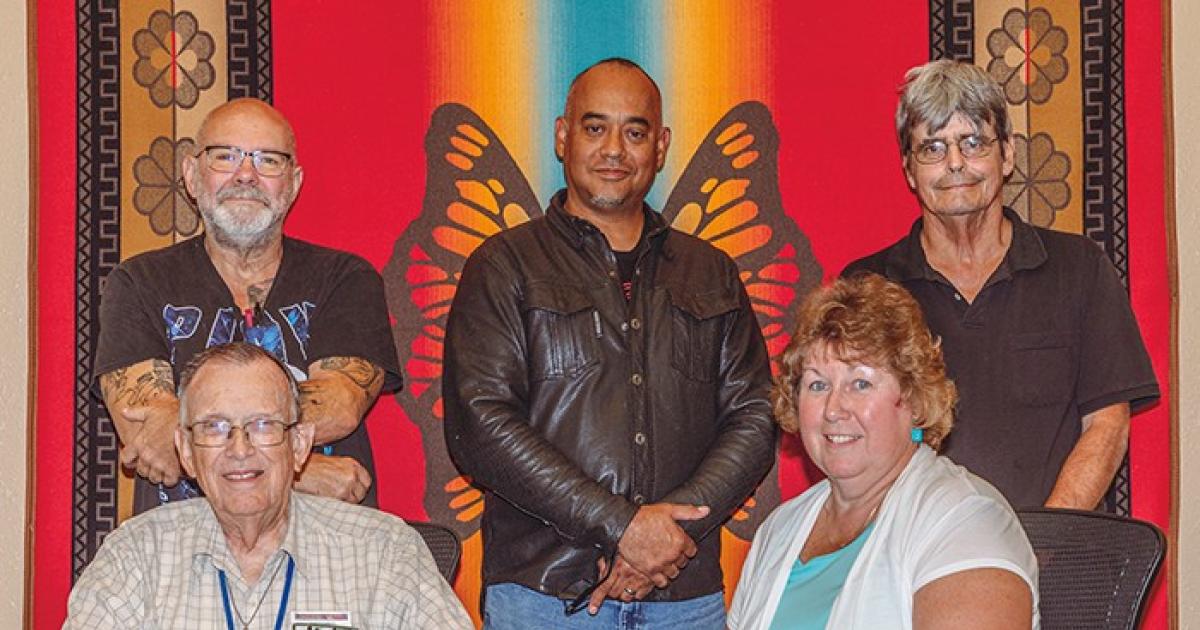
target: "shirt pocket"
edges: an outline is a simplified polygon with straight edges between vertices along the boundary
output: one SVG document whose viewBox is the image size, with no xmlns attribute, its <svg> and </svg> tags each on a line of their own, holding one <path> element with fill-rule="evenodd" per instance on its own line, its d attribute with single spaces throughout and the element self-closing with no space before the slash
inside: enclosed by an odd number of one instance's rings
<svg viewBox="0 0 1200 630">
<path fill-rule="evenodd" d="M 599 362 L 599 352 L 597 344 L 599 318 L 592 299 L 586 292 L 571 286 L 538 283 L 527 286 L 523 314 L 528 343 L 529 371 L 531 379 L 536 380 L 570 377 Z"/>
<path fill-rule="evenodd" d="M 672 329 L 672 364 L 675 369 L 690 379 L 706 383 L 715 381 L 718 375 L 726 321 L 726 316 L 740 308 L 737 296 L 722 290 L 699 292 L 675 289 L 668 291 L 671 303 Z"/>
<path fill-rule="evenodd" d="M 1076 356 L 1078 344 L 1078 334 L 1070 332 L 1035 332 L 1010 335 L 1008 342 L 1010 364 L 1009 368 L 1010 380 L 1009 394 L 1012 401 L 1019 405 L 1035 407 L 1063 404 L 1074 398 L 1075 382 L 1078 369 Z"/>
</svg>

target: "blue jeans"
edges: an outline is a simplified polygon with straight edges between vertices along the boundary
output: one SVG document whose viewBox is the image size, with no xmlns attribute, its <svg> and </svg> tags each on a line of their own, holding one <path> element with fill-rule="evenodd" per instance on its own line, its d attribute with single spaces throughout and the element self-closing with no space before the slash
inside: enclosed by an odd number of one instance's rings
<svg viewBox="0 0 1200 630">
<path fill-rule="evenodd" d="M 564 601 L 514 583 L 505 583 L 487 587 L 483 614 L 485 630 L 536 630 L 609 629 L 630 630 L 679 628 L 689 630 L 724 630 L 726 617 L 723 592 L 688 600 L 669 602 L 635 602 L 625 603 L 615 600 L 606 600 L 595 616 L 589 614 L 586 608 L 571 616 L 565 616 Z"/>
</svg>

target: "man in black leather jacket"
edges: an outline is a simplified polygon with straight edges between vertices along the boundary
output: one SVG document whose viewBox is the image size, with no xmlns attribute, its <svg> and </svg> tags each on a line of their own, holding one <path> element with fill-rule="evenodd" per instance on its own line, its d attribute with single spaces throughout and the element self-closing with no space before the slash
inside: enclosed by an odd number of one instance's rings
<svg viewBox="0 0 1200 630">
<path fill-rule="evenodd" d="M 483 243 L 466 263 L 448 321 L 443 386 L 447 445 L 457 465 L 488 493 L 482 523 L 485 628 L 604 627 L 635 615 L 648 627 L 724 628 L 719 527 L 751 493 L 773 463 L 775 434 L 767 396 L 770 374 L 767 350 L 734 261 L 707 243 L 669 228 L 643 201 L 669 147 L 670 131 L 661 123 L 661 95 L 643 69 L 624 59 L 609 59 L 584 70 L 571 85 L 564 115 L 556 121 L 556 152 L 563 163 L 567 187 L 554 197 L 544 217 L 500 233 Z M 586 605 L 593 617 L 563 615 Z"/>
</svg>

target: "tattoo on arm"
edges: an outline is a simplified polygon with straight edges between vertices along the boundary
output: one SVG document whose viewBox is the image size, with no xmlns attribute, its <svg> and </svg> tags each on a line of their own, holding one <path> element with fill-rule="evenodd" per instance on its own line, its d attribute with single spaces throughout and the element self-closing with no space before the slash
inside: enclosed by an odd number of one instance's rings
<svg viewBox="0 0 1200 630">
<path fill-rule="evenodd" d="M 382 370 L 369 361 L 355 357 L 329 357 L 321 361 L 319 365 L 322 369 L 340 372 L 348 377 L 366 393 L 370 394 L 383 375 Z"/>
<path fill-rule="evenodd" d="M 247 287 L 247 295 L 251 304 L 264 304 L 272 286 L 274 278 L 274 276 L 252 284 Z"/>
<path fill-rule="evenodd" d="M 129 368 L 119 368 L 105 374 L 101 375 L 100 380 L 102 395 L 105 400 L 115 402 L 119 393 L 125 389 L 128 378 L 127 373 Z"/>
<path fill-rule="evenodd" d="M 160 359 L 151 360 L 150 369 L 131 382 L 128 368 L 120 368 L 101 376 L 101 388 L 105 400 L 112 404 L 127 399 L 127 404 L 133 406 L 143 405 L 149 401 L 163 395 L 174 396 L 174 387 L 173 372 L 170 364 Z"/>
</svg>

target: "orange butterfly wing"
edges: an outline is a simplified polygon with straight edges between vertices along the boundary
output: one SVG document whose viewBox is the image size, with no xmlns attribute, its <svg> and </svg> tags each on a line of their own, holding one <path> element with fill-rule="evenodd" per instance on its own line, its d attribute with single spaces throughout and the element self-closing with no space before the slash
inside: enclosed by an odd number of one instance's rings
<svg viewBox="0 0 1200 630">
<path fill-rule="evenodd" d="M 492 129 L 472 109 L 450 102 L 434 111 L 425 142 L 427 179 L 422 211 L 396 242 L 392 256 L 383 271 L 390 312 L 395 320 L 393 333 L 407 382 L 396 398 L 408 416 L 420 429 L 425 458 L 426 486 L 424 504 L 431 520 L 453 528 L 463 541 L 478 530 L 478 519 L 483 507 L 482 494 L 453 467 L 444 444 L 441 390 L 442 358 L 446 319 L 466 258 L 486 237 L 544 214 L 524 175 Z"/>
<path fill-rule="evenodd" d="M 434 113 L 426 139 L 427 185 L 422 212 L 399 238 L 384 274 L 397 344 L 409 385 L 397 397 L 409 417 L 420 426 L 426 463 L 425 505 L 432 521 L 452 526 L 463 539 L 477 531 L 483 496 L 457 473 L 446 452 L 442 433 L 441 372 L 445 321 L 465 258 L 489 235 L 541 215 L 542 209 L 523 174 L 494 132 L 469 107 L 446 103 Z M 774 363 L 786 345 L 800 299 L 823 275 L 805 236 L 783 210 L 777 182 L 777 134 L 768 110 L 761 103 L 749 102 L 735 107 L 716 125 L 694 155 L 667 202 L 663 215 L 675 228 L 701 237 L 729 254 L 739 266 Z M 778 479 L 774 468 L 756 493 L 730 521 L 729 530 L 747 541 L 769 510 L 779 503 Z"/>
<path fill-rule="evenodd" d="M 732 108 L 712 129 L 692 158 L 668 199 L 663 214 L 673 228 L 697 236 L 726 252 L 737 263 L 772 359 L 772 373 L 778 372 L 778 358 L 787 346 L 800 301 L 822 279 L 822 270 L 813 253 L 808 239 L 784 210 L 778 184 L 778 134 L 769 111 L 762 103 L 750 101 Z M 757 491 L 726 525 L 733 534 L 749 541 L 762 520 L 781 501 L 776 467 L 770 472 Z"/>
</svg>

